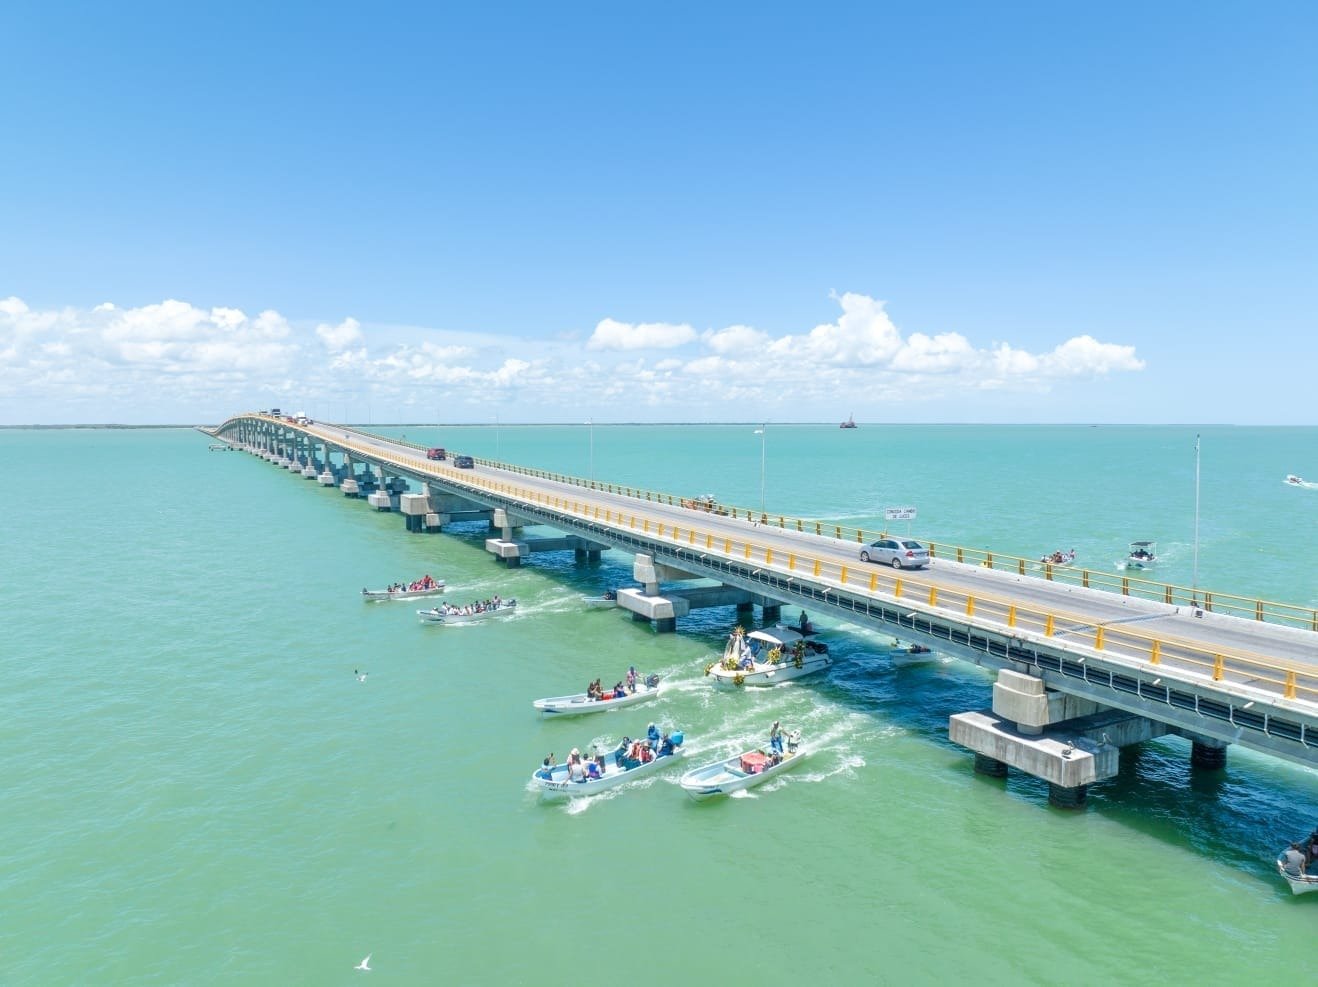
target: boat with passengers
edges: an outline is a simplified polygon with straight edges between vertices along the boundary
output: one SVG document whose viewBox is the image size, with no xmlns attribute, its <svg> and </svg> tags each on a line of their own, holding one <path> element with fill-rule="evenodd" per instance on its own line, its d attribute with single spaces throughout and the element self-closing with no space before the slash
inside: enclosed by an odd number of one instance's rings
<svg viewBox="0 0 1318 987">
<path fill-rule="evenodd" d="M 495 617 L 507 616 L 515 612 L 517 605 L 517 599 L 503 600 L 497 596 L 489 600 L 475 602 L 462 606 L 457 606 L 444 602 L 435 608 L 418 610 L 417 615 L 423 623 L 444 624 L 463 624 L 479 622 Z"/>
<path fill-rule="evenodd" d="M 361 589 L 363 600 L 372 601 L 407 600 L 427 597 L 442 593 L 445 588 L 445 580 L 435 580 L 427 574 L 421 578 L 410 583 L 395 583 L 382 590 Z"/>
<path fill-rule="evenodd" d="M 608 711 L 635 705 L 658 698 L 660 691 L 660 678 L 655 673 L 642 678 L 636 675 L 633 665 L 626 677 L 609 690 L 602 689 L 598 679 L 589 686 L 587 692 L 565 696 L 537 699 L 533 701 L 533 707 L 546 717 L 559 716 L 581 715 Z"/>
<path fill-rule="evenodd" d="M 826 644 L 808 638 L 798 631 L 780 625 L 748 632 L 738 625 L 731 633 L 722 659 L 707 666 L 705 672 L 718 686 L 769 686 L 826 670 L 833 663 Z"/>
<path fill-rule="evenodd" d="M 652 722 L 647 729 L 646 738 L 635 740 L 625 735 L 617 746 L 607 751 L 596 743 L 588 757 L 583 757 L 578 748 L 573 748 L 565 764 L 556 764 L 551 753 L 532 774 L 531 783 L 544 799 L 556 799 L 592 796 L 616 787 L 629 780 L 645 776 L 675 762 L 683 753 L 684 736 L 680 731 L 660 732 Z"/>
<path fill-rule="evenodd" d="M 807 752 L 800 744 L 800 730 L 795 730 L 785 735 L 785 749 L 781 750 L 771 744 L 769 752 L 758 748 L 741 752 L 735 756 L 706 764 L 685 773 L 679 783 L 688 796 L 699 802 L 720 795 L 727 795 L 762 784 L 772 777 L 793 767 L 804 758 Z"/>
<path fill-rule="evenodd" d="M 1291 844 L 1280 852 L 1276 861 L 1276 865 L 1279 875 L 1286 880 L 1293 894 L 1298 895 L 1318 891 L 1318 877 L 1309 873 L 1309 869 L 1315 862 L 1314 857 L 1318 850 L 1318 828 L 1302 842 Z"/>
<path fill-rule="evenodd" d="M 1157 563 L 1156 542 L 1144 540 L 1131 542 L 1124 568 L 1131 569 L 1140 569 L 1149 567 Z"/>
</svg>

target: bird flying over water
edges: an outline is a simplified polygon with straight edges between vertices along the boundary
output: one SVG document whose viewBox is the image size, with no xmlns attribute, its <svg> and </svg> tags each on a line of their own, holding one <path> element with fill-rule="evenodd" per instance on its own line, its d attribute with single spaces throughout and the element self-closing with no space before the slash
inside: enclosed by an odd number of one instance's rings
<svg viewBox="0 0 1318 987">
<path fill-rule="evenodd" d="M 367 677 L 368 672 L 362 672 L 354 669 L 354 674 L 359 682 L 364 683 Z"/>
<path fill-rule="evenodd" d="M 373 954 L 369 954 L 353 969 L 358 971 L 370 972 L 369 962 Z"/>
</svg>

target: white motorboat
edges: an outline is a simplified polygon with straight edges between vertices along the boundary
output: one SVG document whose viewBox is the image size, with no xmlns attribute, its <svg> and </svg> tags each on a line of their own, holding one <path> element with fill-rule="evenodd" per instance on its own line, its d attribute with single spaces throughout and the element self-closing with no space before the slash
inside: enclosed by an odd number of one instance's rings
<svg viewBox="0 0 1318 987">
<path fill-rule="evenodd" d="M 632 740 L 626 736 L 614 749 L 583 760 L 575 748 L 569 759 L 576 758 L 579 766 L 575 768 L 569 763 L 555 765 L 543 764 L 532 773 L 531 781 L 544 799 L 556 799 L 591 796 L 620 785 L 626 781 L 648 775 L 677 761 L 684 753 L 681 747 L 684 737 L 680 731 L 669 734 L 667 745 L 659 738 L 657 751 L 647 740 Z"/>
<path fill-rule="evenodd" d="M 787 747 L 781 756 L 758 749 L 745 751 L 733 757 L 703 765 L 684 774 L 680 781 L 681 788 L 694 800 L 699 801 L 720 795 L 726 795 L 758 785 L 798 764 L 808 752 L 799 745 L 799 731 L 795 731 L 787 737 Z"/>
<path fill-rule="evenodd" d="M 517 606 L 516 598 L 489 604 L 474 604 L 461 607 L 443 604 L 439 607 L 417 611 L 417 615 L 423 623 L 445 624 L 462 624 L 473 623 L 496 617 L 508 616 L 514 612 Z"/>
<path fill-rule="evenodd" d="M 445 580 L 432 580 L 423 587 L 414 589 L 400 585 L 398 587 L 381 590 L 362 589 L 362 599 L 370 601 L 408 600 L 438 595 L 445 590 Z"/>
<path fill-rule="evenodd" d="M 926 645 L 916 643 L 904 644 L 897 639 L 887 648 L 882 652 L 889 657 L 894 666 L 900 666 L 938 661 L 938 654 Z"/>
<path fill-rule="evenodd" d="M 657 698 L 660 693 L 660 684 L 658 675 L 649 675 L 642 681 L 637 681 L 634 692 L 629 692 L 624 688 L 620 695 L 616 689 L 604 692 L 601 698 L 596 699 L 585 693 L 566 696 L 535 699 L 532 706 L 546 717 L 578 715 L 602 712 L 640 704 Z"/>
<path fill-rule="evenodd" d="M 587 608 L 594 609 L 601 609 L 614 608 L 618 605 L 616 591 L 610 590 L 598 596 L 584 596 L 581 598 L 582 602 Z"/>
<path fill-rule="evenodd" d="M 1286 880 L 1293 894 L 1298 895 L 1318 891 L 1318 876 L 1309 874 L 1303 865 L 1303 861 L 1306 857 L 1301 843 L 1301 849 L 1295 852 L 1299 855 L 1294 866 L 1299 869 L 1299 873 L 1295 873 L 1286 869 L 1286 855 L 1289 851 L 1284 849 L 1275 861 L 1279 875 Z"/>
<path fill-rule="evenodd" d="M 722 660 L 707 666 L 705 672 L 720 686 L 770 686 L 827 669 L 832 663 L 826 644 L 807 639 L 797 631 L 780 626 L 746 632 L 739 626 L 731 633 Z"/>
<path fill-rule="evenodd" d="M 1157 562 L 1156 543 L 1152 541 L 1133 541 L 1130 545 L 1125 567 L 1137 569 L 1150 567 Z"/>
<path fill-rule="evenodd" d="M 1288 486 L 1292 486 L 1311 489 L 1318 489 L 1318 483 L 1306 481 L 1298 475 L 1292 474 L 1288 474 L 1284 481 Z"/>
</svg>

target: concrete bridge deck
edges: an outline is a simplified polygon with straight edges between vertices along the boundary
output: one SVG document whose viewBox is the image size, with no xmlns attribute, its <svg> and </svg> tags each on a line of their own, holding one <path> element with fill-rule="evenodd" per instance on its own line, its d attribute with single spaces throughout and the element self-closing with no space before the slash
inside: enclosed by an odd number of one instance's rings
<svg viewBox="0 0 1318 987">
<path fill-rule="evenodd" d="M 1177 732 L 1212 750 L 1234 743 L 1300 763 L 1318 767 L 1318 632 L 1266 621 L 1261 604 L 1253 620 L 1204 609 L 1211 598 L 1175 603 L 1134 597 L 1009 570 L 937 557 L 926 571 L 896 571 L 860 562 L 858 542 L 659 501 L 652 495 L 531 474 L 516 467 L 479 461 L 473 470 L 427 459 L 418 447 L 340 426 L 300 425 L 249 415 L 227 421 L 217 432 L 229 436 L 282 435 L 368 463 L 387 475 L 405 477 L 529 523 L 547 525 L 595 544 L 612 546 L 767 599 L 797 604 L 874 629 L 926 635 L 956 657 L 1039 680 L 1038 697 L 1028 683 L 1003 691 L 1002 706 L 1015 710 L 1007 731 L 1037 732 L 1079 720 L 1078 707 L 1055 703 L 1058 694 L 1092 704 L 1081 711 L 1118 710 L 1165 726 L 1160 732 Z M 1003 738 L 995 736 L 983 742 L 994 750 Z"/>
</svg>

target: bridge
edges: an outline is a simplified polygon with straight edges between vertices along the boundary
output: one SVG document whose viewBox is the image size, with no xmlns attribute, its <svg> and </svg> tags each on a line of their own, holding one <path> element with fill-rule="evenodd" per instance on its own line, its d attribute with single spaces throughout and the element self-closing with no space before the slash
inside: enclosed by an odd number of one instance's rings
<svg viewBox="0 0 1318 987">
<path fill-rule="evenodd" d="M 572 550 L 587 559 L 610 547 L 632 553 L 640 589 L 619 592 L 619 606 L 667 631 L 694 606 L 736 604 L 742 616 L 759 604 L 767 621 L 779 619 L 781 605 L 793 604 L 871 629 L 925 638 L 944 652 L 997 671 L 991 709 L 954 714 L 949 723 L 950 738 L 974 753 L 976 771 L 1002 777 L 1012 767 L 1048 781 L 1050 802 L 1064 806 L 1082 805 L 1089 785 L 1116 776 L 1120 747 L 1169 734 L 1190 740 L 1192 766 L 1208 770 L 1222 768 L 1230 744 L 1318 768 L 1318 611 L 934 544 L 928 570 L 883 570 L 859 561 L 859 547 L 880 534 L 757 512 L 476 458 L 468 469 L 427 458 L 425 447 L 346 427 L 251 412 L 206 432 L 353 497 L 365 494 L 372 507 L 403 513 L 408 531 L 440 531 L 455 521 L 486 520 L 492 529 L 486 550 L 512 566 L 538 551 Z M 559 538 L 525 538 L 524 527 L 544 525 L 563 533 Z M 694 579 L 717 581 L 718 587 L 679 585 Z"/>
</svg>

